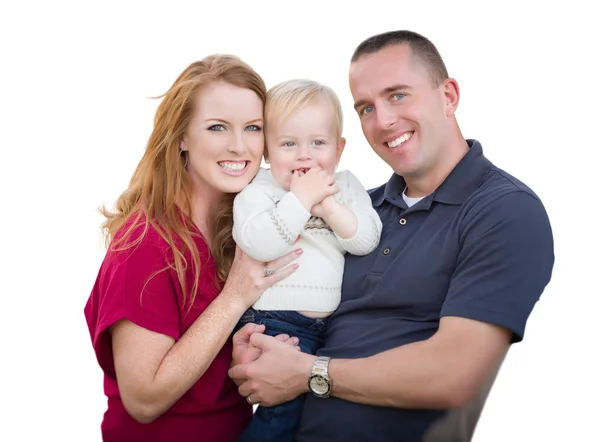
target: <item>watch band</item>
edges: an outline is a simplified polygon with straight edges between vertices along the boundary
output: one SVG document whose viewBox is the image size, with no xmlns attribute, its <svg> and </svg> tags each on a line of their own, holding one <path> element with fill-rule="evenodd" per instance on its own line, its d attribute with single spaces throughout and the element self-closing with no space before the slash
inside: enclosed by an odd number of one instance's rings
<svg viewBox="0 0 600 442">
<path fill-rule="evenodd" d="M 331 358 L 329 357 L 319 356 L 315 361 L 308 379 L 308 386 L 310 391 L 316 396 L 322 398 L 326 398 L 330 397 L 332 391 L 333 385 L 332 381 L 328 374 L 328 366 Z"/>
<path fill-rule="evenodd" d="M 328 369 L 329 363 L 331 359 L 330 357 L 323 356 L 319 356 L 315 361 L 312 370 L 312 374 L 315 375 L 321 375 L 327 377 L 328 377 Z"/>
</svg>

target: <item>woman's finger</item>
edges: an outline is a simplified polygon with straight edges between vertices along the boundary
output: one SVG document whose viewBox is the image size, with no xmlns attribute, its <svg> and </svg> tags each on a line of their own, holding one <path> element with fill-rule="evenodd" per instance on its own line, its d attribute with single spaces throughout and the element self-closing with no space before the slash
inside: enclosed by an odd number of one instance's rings
<svg viewBox="0 0 600 442">
<path fill-rule="evenodd" d="M 296 249 L 266 264 L 266 266 L 276 272 L 282 269 L 289 264 L 298 258 L 302 254 L 303 250 L 301 249 Z"/>
<path fill-rule="evenodd" d="M 265 285 L 266 287 L 270 287 L 284 279 L 296 271 L 299 266 L 296 262 L 287 266 L 280 270 L 276 271 L 273 275 L 269 276 L 264 279 Z"/>
</svg>

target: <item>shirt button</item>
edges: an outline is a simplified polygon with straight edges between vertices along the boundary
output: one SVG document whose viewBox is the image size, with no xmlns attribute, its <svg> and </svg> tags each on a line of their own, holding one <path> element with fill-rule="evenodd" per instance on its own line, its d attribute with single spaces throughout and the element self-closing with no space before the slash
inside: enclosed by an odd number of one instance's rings
<svg viewBox="0 0 600 442">
<path fill-rule="evenodd" d="M 406 220 L 405 218 L 401 218 L 399 221 L 400 226 L 401 225 L 405 225 L 407 221 Z"/>
<path fill-rule="evenodd" d="M 383 254 L 386 255 L 388 255 L 390 253 L 391 249 L 390 248 L 386 248 L 383 250 Z"/>
</svg>

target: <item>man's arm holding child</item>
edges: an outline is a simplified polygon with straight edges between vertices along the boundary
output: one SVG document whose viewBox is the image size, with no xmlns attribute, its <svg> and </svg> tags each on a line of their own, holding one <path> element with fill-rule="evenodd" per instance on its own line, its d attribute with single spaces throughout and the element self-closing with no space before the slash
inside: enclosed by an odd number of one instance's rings
<svg viewBox="0 0 600 442">
<path fill-rule="evenodd" d="M 554 261 L 552 232 L 543 205 L 528 194 L 515 192 L 498 199 L 473 215 L 464 228 L 464 244 L 440 314 L 439 330 L 428 339 L 403 345 L 368 357 L 355 359 L 332 359 L 328 369 L 334 385 L 332 396 L 362 404 L 408 408 L 453 408 L 463 406 L 475 396 L 498 368 L 511 343 L 522 340 L 527 319 L 549 280 Z M 315 356 L 293 352 L 264 335 L 254 334 L 250 340 L 263 351 L 261 357 L 249 364 L 234 366 L 229 375 L 240 384 L 240 394 L 252 394 L 255 399 L 268 406 L 286 401 L 308 390 L 306 380 Z"/>
</svg>

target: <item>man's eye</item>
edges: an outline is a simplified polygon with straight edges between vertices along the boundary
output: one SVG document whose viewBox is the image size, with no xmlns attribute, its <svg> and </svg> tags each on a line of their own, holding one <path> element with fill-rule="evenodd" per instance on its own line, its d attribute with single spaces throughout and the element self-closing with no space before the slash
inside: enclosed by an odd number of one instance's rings
<svg viewBox="0 0 600 442">
<path fill-rule="evenodd" d="M 370 106 L 367 106 L 362 109 L 361 108 L 360 114 L 363 115 L 370 113 L 374 110 L 374 108 Z"/>
<path fill-rule="evenodd" d="M 392 95 L 392 99 L 397 101 L 400 100 L 406 96 L 405 94 L 401 93 L 397 93 Z"/>
</svg>

